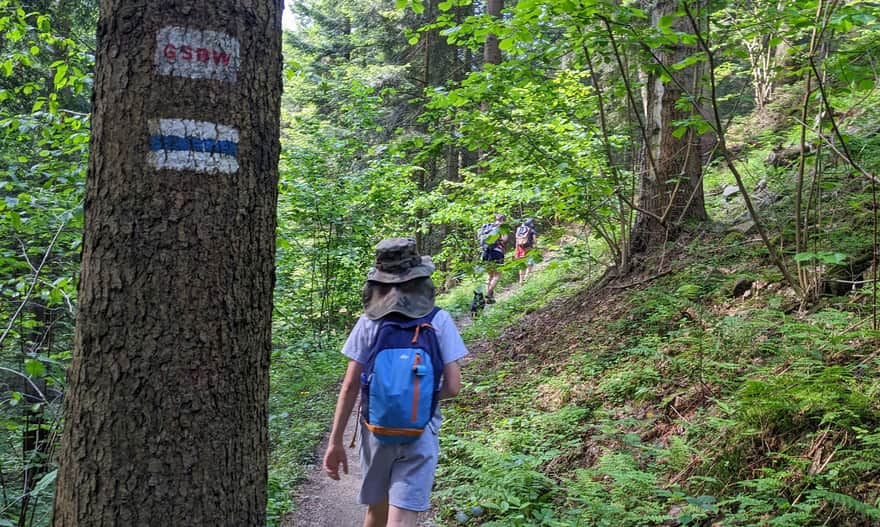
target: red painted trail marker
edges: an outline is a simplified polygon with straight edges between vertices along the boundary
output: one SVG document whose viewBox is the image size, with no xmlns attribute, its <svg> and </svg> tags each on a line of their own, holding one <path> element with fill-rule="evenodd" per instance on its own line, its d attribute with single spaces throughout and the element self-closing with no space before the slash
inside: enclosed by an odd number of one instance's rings
<svg viewBox="0 0 880 527">
<path fill-rule="evenodd" d="M 198 79 L 208 79 L 235 82 L 240 65 L 239 58 L 240 45 L 237 39 L 225 33 L 174 26 L 168 26 L 158 30 L 156 37 L 156 47 L 154 55 L 154 64 L 158 74 Z"/>
</svg>

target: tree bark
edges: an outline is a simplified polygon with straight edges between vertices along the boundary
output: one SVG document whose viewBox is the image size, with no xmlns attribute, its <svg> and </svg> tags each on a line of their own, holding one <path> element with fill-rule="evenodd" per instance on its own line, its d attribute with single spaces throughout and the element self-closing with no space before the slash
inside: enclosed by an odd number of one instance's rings
<svg viewBox="0 0 880 527">
<path fill-rule="evenodd" d="M 52 525 L 59 526 L 265 526 L 268 439 L 267 409 L 275 239 L 281 72 L 281 3 L 226 0 L 209 3 L 160 1 L 102 0 L 99 22 L 90 156 L 86 187 L 85 224 L 75 346 L 65 405 L 65 426 Z"/>
<path fill-rule="evenodd" d="M 496 65 L 502 62 L 501 50 L 500 50 L 498 37 L 493 32 L 489 32 L 486 37 L 483 50 L 483 57 L 484 69 L 487 64 L 492 64 Z M 504 0 L 486 0 L 486 14 L 495 19 L 500 19 L 504 6 Z M 486 150 L 481 149 L 477 153 L 477 158 L 478 162 L 483 163 L 492 157 L 493 152 L 492 149 Z M 489 112 L 491 105 L 489 101 L 485 100 L 481 103 L 481 110 L 485 113 Z M 478 173 L 485 171 L 485 167 L 481 165 L 477 170 Z"/>
<path fill-rule="evenodd" d="M 707 220 L 701 174 L 700 136 L 690 127 L 679 139 L 673 135 L 676 121 L 684 121 L 696 114 L 697 109 L 677 107 L 677 103 L 686 92 L 696 96 L 698 92 L 701 67 L 699 62 L 675 72 L 671 66 L 696 53 L 697 49 L 679 42 L 653 52 L 661 64 L 661 70 L 652 67 L 646 74 L 644 105 L 648 142 L 644 158 L 652 157 L 655 163 L 645 163 L 640 180 L 638 204 L 640 209 L 632 235 L 632 254 L 653 252 L 667 240 L 675 239 L 681 223 L 690 220 Z M 658 0 L 651 11 L 652 23 L 656 26 L 661 17 L 674 14 L 677 6 L 676 0 Z M 678 17 L 672 27 L 676 32 L 692 32 L 687 17 Z M 665 82 L 661 79 L 660 71 L 672 76 L 673 80 Z"/>
<path fill-rule="evenodd" d="M 489 64 L 500 64 L 502 60 L 498 37 L 492 31 L 487 35 L 484 47 L 484 63 Z M 497 19 L 501 19 L 501 13 L 504 7 L 504 0 L 486 0 L 486 13 L 491 17 Z"/>
</svg>

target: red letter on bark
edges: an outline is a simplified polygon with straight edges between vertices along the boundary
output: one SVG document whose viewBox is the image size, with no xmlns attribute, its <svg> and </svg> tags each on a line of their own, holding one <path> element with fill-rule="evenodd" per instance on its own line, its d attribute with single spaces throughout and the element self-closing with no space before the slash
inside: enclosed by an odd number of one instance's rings
<svg viewBox="0 0 880 527">
<path fill-rule="evenodd" d="M 215 64 L 219 64 L 222 62 L 224 66 L 229 64 L 230 56 L 226 53 L 222 51 L 213 51 L 213 56 Z"/>
<path fill-rule="evenodd" d="M 176 47 L 170 43 L 165 46 L 163 50 L 163 54 L 166 59 L 170 64 L 176 61 Z"/>
</svg>

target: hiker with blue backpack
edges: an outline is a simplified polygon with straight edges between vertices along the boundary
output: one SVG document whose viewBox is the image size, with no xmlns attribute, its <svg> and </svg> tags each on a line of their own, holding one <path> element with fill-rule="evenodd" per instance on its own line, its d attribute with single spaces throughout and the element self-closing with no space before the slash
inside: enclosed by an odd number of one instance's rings
<svg viewBox="0 0 880 527">
<path fill-rule="evenodd" d="M 435 268 L 429 256 L 420 256 L 413 238 L 392 238 L 381 241 L 376 248 L 375 267 L 369 271 L 362 295 L 364 310 L 341 351 L 350 359 L 338 398 L 329 441 L 322 466 L 331 479 L 340 479 L 339 468 L 348 474 L 348 463 L 342 435 L 360 394 L 359 426 L 361 431 L 360 457 L 363 479 L 358 501 L 368 506 L 363 527 L 416 527 L 418 512 L 430 509 L 430 495 L 439 454 L 438 434 L 441 421 L 438 400 L 458 395 L 461 385 L 459 362 L 468 352 L 450 314 L 434 305 L 435 289 L 430 277 Z"/>
<path fill-rule="evenodd" d="M 478 230 L 478 241 L 482 250 L 481 261 L 486 262 L 488 274 L 486 289 L 485 302 L 491 304 L 495 302 L 494 295 L 494 291 L 501 277 L 501 273 L 497 268 L 504 264 L 505 249 L 504 245 L 508 239 L 508 235 L 504 232 L 503 225 L 506 220 L 506 215 L 499 213 L 495 215 L 495 222 L 484 224 Z"/>
</svg>

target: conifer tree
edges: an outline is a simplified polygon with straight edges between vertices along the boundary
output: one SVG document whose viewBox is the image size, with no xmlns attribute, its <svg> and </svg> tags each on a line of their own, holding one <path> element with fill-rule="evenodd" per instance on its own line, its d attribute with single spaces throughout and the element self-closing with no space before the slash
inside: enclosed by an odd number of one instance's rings
<svg viewBox="0 0 880 527">
<path fill-rule="evenodd" d="M 230 0 L 208 3 L 143 2 L 103 0 L 99 22 L 91 142 L 85 206 L 85 227 L 75 346 L 65 405 L 65 426 L 54 508 L 55 526 L 211 525 L 264 526 L 265 522 L 268 441 L 267 412 L 279 136 L 281 3 Z"/>
</svg>

